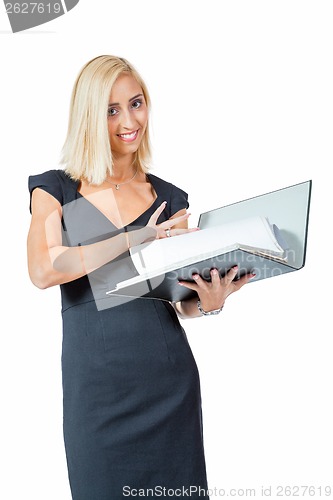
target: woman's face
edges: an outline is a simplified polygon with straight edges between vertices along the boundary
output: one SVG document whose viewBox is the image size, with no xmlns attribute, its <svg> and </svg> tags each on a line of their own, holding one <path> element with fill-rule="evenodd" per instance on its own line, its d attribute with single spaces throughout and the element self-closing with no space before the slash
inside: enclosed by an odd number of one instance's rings
<svg viewBox="0 0 333 500">
<path fill-rule="evenodd" d="M 116 158 L 126 155 L 133 155 L 137 150 L 139 146 L 146 128 L 148 120 L 148 111 L 141 86 L 130 73 L 123 73 L 117 79 L 112 88 L 109 100 L 108 111 L 108 129 L 112 154 Z"/>
</svg>

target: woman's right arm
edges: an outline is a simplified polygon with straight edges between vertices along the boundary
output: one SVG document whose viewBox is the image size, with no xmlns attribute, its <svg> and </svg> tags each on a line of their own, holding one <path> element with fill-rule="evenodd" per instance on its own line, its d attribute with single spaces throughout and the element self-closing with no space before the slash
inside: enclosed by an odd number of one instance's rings
<svg viewBox="0 0 333 500">
<path fill-rule="evenodd" d="M 37 188 L 33 191 L 31 204 L 32 218 L 27 241 L 28 253 L 28 268 L 31 281 L 39 288 L 43 289 L 75 280 L 89 273 L 111 261 L 128 250 L 130 247 L 165 236 L 165 227 L 171 227 L 188 218 L 189 214 L 186 214 L 158 225 L 156 223 L 159 216 L 165 208 L 165 203 L 161 204 L 151 217 L 147 225 L 141 229 L 120 233 L 115 236 L 99 242 L 83 246 L 68 247 L 63 245 L 61 224 L 62 208 L 59 202 L 51 195 L 42 189 Z M 175 234 L 191 230 L 174 229 Z"/>
<path fill-rule="evenodd" d="M 128 245 L 125 232 L 112 238 L 86 247 L 68 247 L 63 245 L 61 224 L 62 208 L 59 202 L 52 196 L 44 190 L 37 188 L 33 191 L 31 206 L 32 216 L 27 245 L 28 249 L 28 267 L 31 280 L 38 288 L 44 289 L 56 285 L 65 283 L 79 278 L 108 262 L 128 249 Z"/>
</svg>

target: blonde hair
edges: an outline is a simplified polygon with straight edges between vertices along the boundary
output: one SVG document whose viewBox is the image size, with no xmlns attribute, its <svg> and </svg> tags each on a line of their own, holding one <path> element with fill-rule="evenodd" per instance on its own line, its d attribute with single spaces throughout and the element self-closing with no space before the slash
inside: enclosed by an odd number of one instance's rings
<svg viewBox="0 0 333 500">
<path fill-rule="evenodd" d="M 107 113 L 109 99 L 112 87 L 119 76 L 124 72 L 129 73 L 134 77 L 141 87 L 148 109 L 150 108 L 150 100 L 147 88 L 141 77 L 134 67 L 125 59 L 109 55 L 102 55 L 91 60 L 82 68 L 75 82 L 71 97 L 69 119 L 67 135 L 62 151 L 61 163 L 65 166 L 65 172 L 73 179 L 77 181 L 84 179 L 93 184 L 101 184 L 105 179 L 108 172 L 112 175 L 113 171 L 113 163 L 107 124 Z M 148 164 L 151 154 L 148 123 L 139 147 L 135 155 L 134 163 L 139 171 L 146 172 L 150 169 Z"/>
</svg>

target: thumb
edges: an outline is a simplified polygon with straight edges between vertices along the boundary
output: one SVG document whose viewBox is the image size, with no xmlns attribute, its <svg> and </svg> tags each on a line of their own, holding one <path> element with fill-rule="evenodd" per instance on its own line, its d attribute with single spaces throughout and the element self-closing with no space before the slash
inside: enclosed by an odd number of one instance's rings
<svg viewBox="0 0 333 500">
<path fill-rule="evenodd" d="M 155 211 L 150 218 L 148 222 L 148 226 L 151 222 L 154 225 L 156 225 L 156 223 L 160 215 L 163 211 L 164 210 L 167 203 L 165 200 Z"/>
</svg>

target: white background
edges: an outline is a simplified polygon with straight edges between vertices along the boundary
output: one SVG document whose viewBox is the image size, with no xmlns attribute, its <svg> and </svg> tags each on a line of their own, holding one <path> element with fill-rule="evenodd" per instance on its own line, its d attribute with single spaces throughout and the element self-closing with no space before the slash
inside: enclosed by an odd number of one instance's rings
<svg viewBox="0 0 333 500">
<path fill-rule="evenodd" d="M 292 0 L 182 1 L 128 0 L 124 2 L 82 0 L 72 11 L 56 20 L 26 32 L 11 34 L 4 7 L 0 6 L 1 91 L 0 96 L 1 141 L 2 301 L 1 352 L 1 435 L 2 475 L 0 495 L 4 500 L 70 500 L 62 435 L 62 403 L 60 361 L 61 339 L 60 295 L 58 289 L 39 290 L 30 283 L 26 267 L 26 237 L 30 220 L 27 177 L 58 166 L 59 155 L 66 134 L 69 99 L 75 77 L 83 64 L 97 55 L 109 53 L 125 57 L 135 65 L 149 85 L 153 106 L 152 118 L 154 161 L 153 173 L 180 186 L 189 193 L 192 226 L 196 225 L 200 212 L 310 179 L 313 183 L 306 267 L 298 272 L 251 284 L 229 298 L 221 316 L 183 321 L 201 376 L 205 445 L 210 488 L 255 488 L 258 497 L 262 486 L 272 486 L 272 497 L 278 486 L 312 485 L 318 488 L 333 484 L 332 383 L 332 307 L 329 266 L 331 242 L 331 189 L 328 177 L 332 168 L 333 79 L 332 62 L 333 32 L 333 9 L 331 1 L 300 1 Z"/>
</svg>

